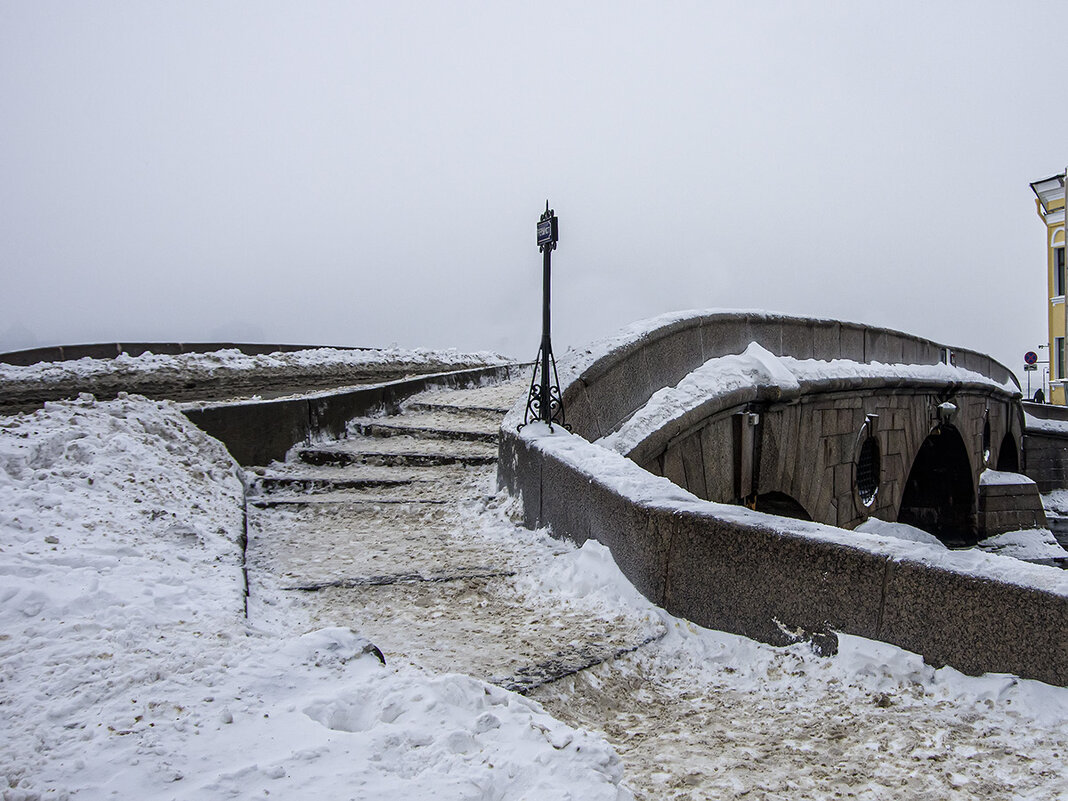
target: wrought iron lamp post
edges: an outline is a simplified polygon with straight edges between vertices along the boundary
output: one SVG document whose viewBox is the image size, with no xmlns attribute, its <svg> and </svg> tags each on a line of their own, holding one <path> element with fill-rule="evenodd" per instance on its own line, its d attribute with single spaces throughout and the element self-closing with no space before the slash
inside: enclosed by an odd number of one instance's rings
<svg viewBox="0 0 1068 801">
<path fill-rule="evenodd" d="M 550 332 L 550 319 L 551 252 L 556 249 L 558 238 L 558 219 L 546 200 L 546 209 L 539 219 L 537 227 L 537 243 L 543 255 L 543 322 L 541 343 L 538 356 L 535 362 L 524 421 L 519 428 L 535 419 L 547 424 L 552 431 L 553 422 L 567 428 L 556 366 L 552 350 Z"/>
</svg>

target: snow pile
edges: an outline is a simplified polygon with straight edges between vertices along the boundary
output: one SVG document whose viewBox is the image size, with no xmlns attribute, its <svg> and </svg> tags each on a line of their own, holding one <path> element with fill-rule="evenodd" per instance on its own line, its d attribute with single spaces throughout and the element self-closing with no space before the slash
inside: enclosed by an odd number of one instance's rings
<svg viewBox="0 0 1068 801">
<path fill-rule="evenodd" d="M 1036 416 L 1032 414 L 1025 407 L 1025 429 L 1029 431 L 1057 434 L 1068 434 L 1068 420 L 1050 419 Z"/>
<path fill-rule="evenodd" d="M 146 728 L 171 711 L 167 700 L 146 698 L 142 692 L 166 671 L 194 675 L 201 667 L 201 644 L 229 633 L 244 604 L 241 565 L 241 485 L 236 466 L 221 445 L 194 428 L 173 407 L 132 397 L 101 404 L 84 395 L 76 402 L 50 404 L 32 415 L 0 418 L 0 515 L 0 680 L 3 684 L 4 719 L 0 788 L 26 781 L 33 787 L 67 789 L 65 775 L 82 770 L 94 748 L 136 726 Z"/>
<path fill-rule="evenodd" d="M 1013 472 L 999 471 L 987 468 L 980 475 L 980 486 L 1010 486 L 1035 485 L 1034 481 L 1025 475 Z"/>
<path fill-rule="evenodd" d="M 621 573 L 613 560 L 610 550 L 596 540 L 590 538 L 579 548 L 550 562 L 544 571 L 535 576 L 523 577 L 516 582 L 520 588 L 532 593 L 540 593 L 571 601 L 584 601 L 608 615 L 618 614 L 623 611 L 648 612 L 652 605 Z"/>
<path fill-rule="evenodd" d="M 1023 560 L 1068 559 L 1068 552 L 1058 542 L 1049 529 L 1027 529 L 1008 532 L 988 538 L 978 543 L 977 547 L 987 552 Z"/>
<path fill-rule="evenodd" d="M 1042 495 L 1042 504 L 1047 513 L 1062 516 L 1068 516 L 1068 490 L 1054 490 Z"/>
<path fill-rule="evenodd" d="M 869 518 L 853 530 L 881 537 L 890 537 L 906 541 L 926 544 L 944 549 L 944 544 L 935 536 L 923 530 L 907 524 L 885 521 L 875 518 Z"/>
<path fill-rule="evenodd" d="M 283 640 L 248 628 L 243 617 L 242 488 L 238 469 L 221 445 L 190 425 L 174 405 L 131 396 L 104 403 L 85 396 L 75 402 L 53 403 L 31 415 L 0 418 L 0 709 L 0 796 L 6 801 L 41 798 L 263 798 L 525 798 L 626 799 L 619 758 L 602 739 L 561 724 L 534 702 L 465 676 L 429 674 L 382 664 L 370 643 L 348 629 L 329 629 Z"/>
<path fill-rule="evenodd" d="M 642 409 L 638 410 L 617 432 L 604 437 L 600 441 L 605 447 L 628 454 L 637 443 L 670 422 L 679 418 L 695 407 L 714 398 L 751 386 L 777 386 L 785 390 L 797 390 L 800 386 L 795 376 L 787 370 L 782 361 L 757 343 L 751 343 L 743 354 L 712 359 L 686 376 L 677 386 L 662 388 L 653 394 Z"/>
<path fill-rule="evenodd" d="M 48 383 L 111 377 L 134 378 L 148 376 L 159 378 L 173 376 L 188 381 L 199 381 L 227 374 L 254 373 L 280 373 L 312 369 L 325 374 L 383 366 L 390 367 L 398 365 L 465 366 L 493 365 L 505 363 L 504 357 L 490 352 L 465 353 L 452 349 L 441 350 L 388 348 L 384 349 L 358 349 L 314 348 L 297 351 L 255 355 L 247 355 L 234 348 L 211 352 L 162 355 L 149 352 L 136 356 L 121 354 L 113 359 L 86 358 L 56 362 L 44 362 L 26 366 L 0 364 L 0 381 Z"/>
</svg>

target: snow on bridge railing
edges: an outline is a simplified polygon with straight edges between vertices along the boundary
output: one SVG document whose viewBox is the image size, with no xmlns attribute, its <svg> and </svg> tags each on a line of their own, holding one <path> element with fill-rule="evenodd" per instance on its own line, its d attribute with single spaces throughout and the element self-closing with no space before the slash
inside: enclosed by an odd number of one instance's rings
<svg viewBox="0 0 1068 801">
<path fill-rule="evenodd" d="M 898 331 L 848 322 L 753 311 L 704 310 L 671 313 L 633 324 L 585 349 L 568 351 L 559 361 L 562 396 L 570 425 L 591 440 L 612 432 L 661 388 L 674 385 L 709 359 L 743 353 L 753 341 L 775 356 L 828 361 L 839 359 L 865 364 L 938 365 L 949 351 L 957 366 L 1019 392 L 1019 382 L 1009 369 L 987 355 L 961 348 L 954 348 Z"/>
</svg>

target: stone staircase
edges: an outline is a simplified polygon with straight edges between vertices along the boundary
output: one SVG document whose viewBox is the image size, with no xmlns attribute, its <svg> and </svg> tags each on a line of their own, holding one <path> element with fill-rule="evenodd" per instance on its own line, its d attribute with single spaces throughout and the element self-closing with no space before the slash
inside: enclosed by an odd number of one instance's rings
<svg viewBox="0 0 1068 801">
<path fill-rule="evenodd" d="M 348 626 L 376 643 L 388 661 L 398 659 L 437 671 L 462 672 L 523 692 L 631 650 L 662 635 L 659 621 L 631 619 L 562 602 L 546 607 L 545 595 L 534 592 L 526 578 L 569 547 L 519 529 L 495 494 L 496 437 L 502 416 L 527 389 L 526 380 L 467 390 L 434 390 L 411 398 L 397 414 L 352 420 L 347 438 L 296 448 L 288 461 L 253 469 L 250 473 L 248 567 L 250 621 L 261 626 L 294 632 L 329 626 Z"/>
</svg>

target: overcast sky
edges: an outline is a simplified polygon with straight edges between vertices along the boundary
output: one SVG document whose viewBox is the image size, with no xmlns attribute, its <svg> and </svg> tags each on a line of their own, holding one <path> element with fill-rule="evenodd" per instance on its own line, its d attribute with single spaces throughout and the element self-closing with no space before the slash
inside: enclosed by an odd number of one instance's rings
<svg viewBox="0 0 1068 801">
<path fill-rule="evenodd" d="M 1017 369 L 1024 351 L 1046 341 L 1043 231 L 1028 184 L 1065 169 L 1068 4 L 987 2 L 488 3 L 388 2 L 0 2 L 0 349 L 94 341 L 218 340 L 487 349 L 533 359 L 540 339 L 540 259 L 534 240 L 536 220 L 547 198 L 560 218 L 561 242 L 554 256 L 553 346 L 558 355 L 638 319 L 683 308 L 756 308 L 882 324 L 991 354 Z"/>
</svg>

